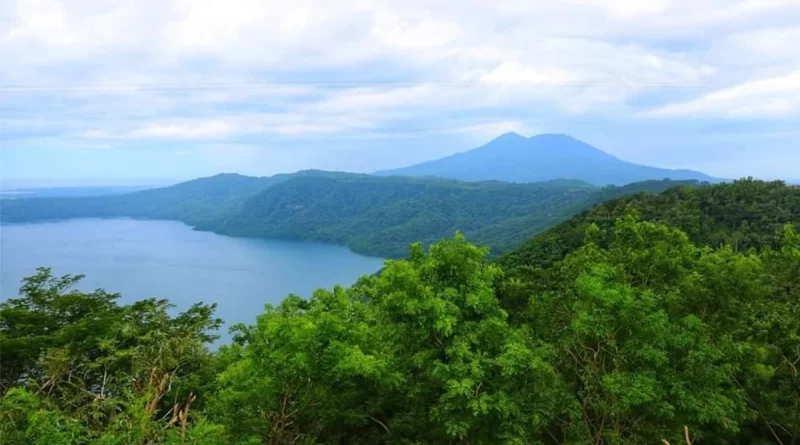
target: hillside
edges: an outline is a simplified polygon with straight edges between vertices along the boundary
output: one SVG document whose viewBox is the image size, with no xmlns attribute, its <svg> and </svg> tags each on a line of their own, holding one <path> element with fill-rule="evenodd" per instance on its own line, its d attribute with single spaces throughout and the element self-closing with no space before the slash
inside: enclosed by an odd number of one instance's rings
<svg viewBox="0 0 800 445">
<path fill-rule="evenodd" d="M 767 182 L 750 179 L 744 179 L 725 184 L 719 184 L 707 187 L 676 187 L 659 194 L 645 193 L 625 196 L 605 202 L 585 211 L 533 238 L 499 260 L 506 267 L 535 265 L 539 267 L 547 266 L 559 260 L 582 244 L 586 230 L 590 225 L 595 224 L 605 231 L 605 240 L 611 237 L 615 220 L 632 211 L 644 220 L 668 224 L 686 232 L 690 240 L 698 245 L 716 247 L 727 243 L 738 249 L 757 248 L 774 243 L 777 236 L 784 224 L 800 221 L 800 187 L 788 185 L 781 181 Z"/>
<path fill-rule="evenodd" d="M 561 178 L 577 179 L 601 186 L 611 184 L 619 185 L 648 180 L 659 180 L 667 178 L 674 180 L 695 180 L 715 182 L 714 178 L 699 172 L 688 170 L 671 170 L 639 165 L 616 158 L 590 145 L 566 135 L 544 134 L 528 138 L 515 133 L 507 133 L 476 149 L 435 160 L 403 168 L 376 172 L 379 176 L 431 176 L 466 181 L 476 181 L 495 180 L 511 182 L 535 182 Z"/>
<path fill-rule="evenodd" d="M 182 221 L 190 225 L 204 224 L 223 217 L 238 209 L 246 199 L 276 184 L 298 176 L 334 176 L 340 173 L 309 170 L 290 174 L 280 174 L 269 177 L 253 177 L 236 174 L 220 174 L 210 177 L 195 179 L 167 187 L 144 190 L 132 193 L 101 196 L 33 198 L 25 199 L 0 199 L 0 222 L 29 222 L 78 218 L 100 218 L 129 217 L 153 219 L 169 219 Z"/>
<path fill-rule="evenodd" d="M 679 184 L 671 181 L 652 181 L 620 187 L 597 188 L 580 181 L 557 180 L 530 184 L 491 182 L 472 183 L 428 178 L 382 177 L 354 174 L 307 171 L 293 174 L 259 178 L 228 174 L 194 180 L 169 187 L 113 196 L 76 198 L 49 198 L 0 201 L 0 222 L 21 222 L 90 217 L 129 217 L 178 220 L 201 229 L 234 236 L 262 237 L 335 243 L 345 245 L 359 253 L 387 257 L 405 256 L 409 243 L 417 241 L 430 243 L 461 230 L 475 242 L 490 246 L 494 255 L 508 251 L 537 233 L 600 201 L 621 195 L 645 190 L 660 191 Z"/>
<path fill-rule="evenodd" d="M 533 235 L 596 203 L 614 196 L 646 190 L 660 191 L 677 184 L 669 181 L 633 184 L 625 187 L 594 188 L 585 183 L 565 182 L 518 184 L 495 182 L 470 183 L 444 180 L 395 177 L 381 178 L 364 175 L 352 175 L 345 177 L 298 177 L 276 185 L 247 200 L 238 212 L 199 228 L 236 236 L 252 236 L 327 242 L 346 245 L 358 253 L 388 257 L 406 256 L 408 244 L 418 241 L 427 244 L 460 231 L 475 243 L 489 246 L 495 254 L 512 249 Z"/>
<path fill-rule="evenodd" d="M 159 219 L 176 219 L 192 224 L 207 220 L 225 212 L 241 198 L 267 187 L 270 182 L 268 178 L 256 178 L 233 174 L 222 174 L 211 177 L 193 180 L 167 187 L 147 190 L 126 194 L 105 196 L 34 198 L 22 200 L 0 200 L 0 219 L 5 222 L 23 222 L 60 219 L 95 217 L 135 217 Z"/>
<path fill-rule="evenodd" d="M 352 175 L 345 178 L 306 177 L 293 179 L 277 185 L 247 200 L 238 212 L 203 228 L 235 236 L 254 236 L 327 242 L 343 244 L 360 253 L 394 257 L 406 255 L 408 244 L 415 241 L 432 242 L 460 230 L 470 235 L 477 241 L 501 248 L 488 230 L 518 221 L 524 221 L 515 233 L 505 233 L 517 243 L 570 214 L 598 191 L 586 183 L 518 185 L 498 182 L 474 183 L 412 178 L 380 178 L 364 175 Z"/>
</svg>

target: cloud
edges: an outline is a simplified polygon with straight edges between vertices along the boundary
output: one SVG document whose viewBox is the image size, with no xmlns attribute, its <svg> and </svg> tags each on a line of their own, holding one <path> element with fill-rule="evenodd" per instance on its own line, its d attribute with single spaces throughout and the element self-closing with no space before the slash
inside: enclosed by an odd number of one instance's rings
<svg viewBox="0 0 800 445">
<path fill-rule="evenodd" d="M 509 120 L 503 121 L 489 122 L 458 127 L 453 128 L 452 131 L 469 135 L 469 138 L 475 141 L 475 143 L 482 143 L 505 133 L 514 132 L 526 135 L 534 134 L 538 131 L 530 125 L 521 121 Z"/>
<path fill-rule="evenodd" d="M 234 127 L 225 122 L 217 121 L 209 121 L 209 122 L 186 124 L 151 124 L 144 127 L 136 129 L 129 133 L 129 136 L 140 138 L 171 139 L 199 139 L 218 138 L 231 135 L 233 133 Z"/>
<path fill-rule="evenodd" d="M 490 83 L 528 83 L 549 85 L 561 85 L 574 83 L 580 80 L 579 75 L 566 70 L 557 69 L 543 70 L 538 70 L 534 68 L 527 68 L 513 62 L 506 62 L 482 76 L 479 80 Z"/>
<path fill-rule="evenodd" d="M 720 90 L 710 93 L 698 99 L 676 104 L 671 104 L 645 112 L 644 116 L 657 117 L 666 117 L 712 115 L 727 117 L 768 119 L 776 117 L 789 116 L 800 113 L 800 70 L 789 75 L 751 81 L 733 87 Z"/>
<path fill-rule="evenodd" d="M 626 0 L 571 0 L 577 4 L 598 7 L 606 10 L 615 17 L 626 18 L 630 18 L 653 15 L 663 13 L 668 9 L 670 1 L 664 0 L 656 0 L 639 2 Z"/>
<path fill-rule="evenodd" d="M 427 156 L 450 152 L 468 140 L 491 137 L 493 131 L 558 131 L 602 137 L 609 150 L 624 146 L 625 134 L 648 122 L 662 122 L 663 128 L 653 129 L 674 135 L 698 118 L 708 128 L 734 118 L 740 125 L 775 126 L 762 132 L 784 132 L 798 112 L 798 77 L 800 3 L 790 0 L 659 0 L 636 2 L 621 0 L 496 1 L 418 0 L 355 0 L 348 2 L 253 0 L 119 0 L 11 0 L 0 3 L 0 60 L 10 61 L 0 73 L 3 146 L 16 151 L 98 144 L 154 151 L 191 151 L 204 144 L 247 145 L 256 151 L 279 146 L 301 147 L 308 163 L 328 158 L 310 151 L 340 149 L 332 145 L 365 141 L 363 150 L 375 150 L 403 163 L 407 150 L 395 149 L 410 140 L 436 139 Z M 692 145 L 689 133 L 675 143 Z M 378 159 L 373 151 L 364 159 Z"/>
<path fill-rule="evenodd" d="M 720 42 L 713 42 L 711 49 L 711 55 L 722 63 L 736 64 L 737 66 L 781 62 L 797 62 L 800 58 L 800 47 L 797 43 L 800 39 L 800 26 L 788 26 L 786 27 L 760 28 L 730 35 Z"/>
</svg>

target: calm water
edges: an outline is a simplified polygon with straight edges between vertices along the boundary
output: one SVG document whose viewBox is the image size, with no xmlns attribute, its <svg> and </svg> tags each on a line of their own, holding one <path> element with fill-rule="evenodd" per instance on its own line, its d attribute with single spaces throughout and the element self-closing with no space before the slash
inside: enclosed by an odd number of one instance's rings
<svg viewBox="0 0 800 445">
<path fill-rule="evenodd" d="M 83 290 L 104 289 L 122 294 L 122 302 L 152 297 L 167 298 L 183 310 L 196 302 L 218 303 L 217 315 L 230 324 L 237 322 L 252 323 L 267 303 L 278 304 L 289 292 L 308 297 L 317 287 L 330 288 L 336 284 L 349 285 L 362 275 L 377 272 L 382 266 L 382 259 L 357 255 L 340 246 L 228 237 L 194 230 L 180 222 L 122 219 L 86 219 L 61 222 L 0 226 L 0 287 L 2 299 L 16 296 L 21 278 L 32 274 L 38 266 L 50 266 L 56 275 L 81 273 L 87 276 L 78 288 Z"/>
</svg>

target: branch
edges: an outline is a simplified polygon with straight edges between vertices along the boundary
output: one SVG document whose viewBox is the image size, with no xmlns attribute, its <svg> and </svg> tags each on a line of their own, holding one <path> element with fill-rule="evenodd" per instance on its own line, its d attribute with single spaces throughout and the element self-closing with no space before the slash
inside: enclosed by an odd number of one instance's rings
<svg viewBox="0 0 800 445">
<path fill-rule="evenodd" d="M 379 424 L 387 433 L 391 434 L 391 432 L 387 425 L 382 422 L 376 418 L 371 415 L 368 415 L 369 418 Z"/>
<path fill-rule="evenodd" d="M 104 389 L 106 384 L 107 378 L 107 369 L 108 368 L 104 367 L 104 371 L 103 382 L 101 388 L 100 394 L 100 398 L 105 398 L 104 395 Z"/>
<path fill-rule="evenodd" d="M 770 424 L 770 423 L 765 417 L 765 423 L 776 440 L 779 445 L 784 445 L 777 433 L 775 431 Z M 763 413 L 762 416 L 763 418 Z"/>
</svg>

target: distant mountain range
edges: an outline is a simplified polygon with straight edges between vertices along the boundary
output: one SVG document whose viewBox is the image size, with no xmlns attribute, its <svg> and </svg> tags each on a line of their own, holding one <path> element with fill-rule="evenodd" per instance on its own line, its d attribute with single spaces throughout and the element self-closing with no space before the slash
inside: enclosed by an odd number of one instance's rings
<svg viewBox="0 0 800 445">
<path fill-rule="evenodd" d="M 522 183 L 546 181 L 556 179 L 570 179 L 581 180 L 596 185 L 622 185 L 639 181 L 668 179 L 677 180 L 695 180 L 719 183 L 719 180 L 703 173 L 686 169 L 674 170 L 646 166 L 624 161 L 570 136 L 557 134 L 544 134 L 528 138 L 515 133 L 507 133 L 476 149 L 408 167 L 376 172 L 378 176 L 395 176 L 436 177 L 467 181 L 480 181 L 493 180 Z"/>
</svg>

